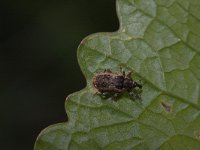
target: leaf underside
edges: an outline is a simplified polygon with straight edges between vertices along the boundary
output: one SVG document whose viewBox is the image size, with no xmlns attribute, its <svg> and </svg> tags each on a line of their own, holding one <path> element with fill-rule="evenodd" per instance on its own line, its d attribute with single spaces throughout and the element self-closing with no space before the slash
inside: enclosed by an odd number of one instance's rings
<svg viewBox="0 0 200 150">
<path fill-rule="evenodd" d="M 81 43 L 78 49 L 78 61 L 87 81 L 86 88 L 69 96 L 66 101 L 65 106 L 68 117 L 68 122 L 52 125 L 41 132 L 35 144 L 35 150 L 102 150 L 127 150 L 131 149 L 135 150 L 140 149 L 149 150 L 159 149 L 164 150 L 177 149 L 186 150 L 184 149 L 200 150 L 200 0 L 117 0 L 117 11 L 120 22 L 120 28 L 117 32 L 111 33 L 100 33 L 94 34 L 84 39 Z M 92 85 L 91 80 L 95 73 L 106 69 L 110 69 L 115 72 L 119 72 L 120 66 L 126 71 L 134 71 L 133 77 L 144 81 L 141 103 L 132 100 L 126 96 L 120 97 L 116 102 L 109 99 L 105 100 L 98 96 L 93 95 L 96 91 Z"/>
</svg>

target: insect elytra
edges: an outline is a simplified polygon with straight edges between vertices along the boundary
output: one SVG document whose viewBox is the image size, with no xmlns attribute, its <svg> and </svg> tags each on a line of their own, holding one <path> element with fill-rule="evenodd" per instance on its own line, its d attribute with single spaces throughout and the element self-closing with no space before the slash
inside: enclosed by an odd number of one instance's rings
<svg viewBox="0 0 200 150">
<path fill-rule="evenodd" d="M 135 99 L 140 99 L 140 95 L 138 95 L 138 93 L 136 89 L 137 88 L 141 89 L 142 87 L 142 85 L 133 80 L 131 77 L 132 72 L 128 72 L 127 74 L 123 71 L 120 73 L 114 73 L 109 69 L 105 69 L 104 71 L 99 73 L 95 74 L 92 81 L 94 86 L 97 90 L 98 91 L 94 94 L 98 94 L 104 96 L 110 96 L 116 99 L 118 96 L 126 92 L 130 93 L 129 94 L 129 96 L 133 97 Z"/>
</svg>

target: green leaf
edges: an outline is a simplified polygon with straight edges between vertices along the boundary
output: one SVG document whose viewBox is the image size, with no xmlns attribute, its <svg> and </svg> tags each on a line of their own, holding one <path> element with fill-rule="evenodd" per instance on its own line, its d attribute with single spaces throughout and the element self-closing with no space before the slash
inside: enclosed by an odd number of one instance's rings
<svg viewBox="0 0 200 150">
<path fill-rule="evenodd" d="M 87 87 L 79 92 L 72 94 L 67 98 L 65 107 L 69 119 L 67 123 L 62 123 L 51 126 L 41 132 L 35 144 L 35 150 L 97 150 L 101 149 L 108 150 L 121 150 L 138 149 L 151 150 L 160 149 L 167 150 L 171 149 L 180 150 L 189 149 L 196 150 L 200 149 L 200 0 L 117 0 L 117 10 L 120 23 L 120 28 L 117 32 L 111 33 L 102 33 L 94 34 L 84 39 L 81 43 L 78 49 L 78 60 L 87 81 Z M 134 70 L 133 78 L 140 79 L 144 82 L 141 103 L 132 100 L 128 97 L 124 96 L 120 98 L 116 102 L 109 99 L 105 100 L 98 96 L 94 96 L 95 89 L 92 85 L 92 78 L 96 72 L 109 68 L 113 71 L 118 72 L 121 65 L 127 71 Z"/>
</svg>

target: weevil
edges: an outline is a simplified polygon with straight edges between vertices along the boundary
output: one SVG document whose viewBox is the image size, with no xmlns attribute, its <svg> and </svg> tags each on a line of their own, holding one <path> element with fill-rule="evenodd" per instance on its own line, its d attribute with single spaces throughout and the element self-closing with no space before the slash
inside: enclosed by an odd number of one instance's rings
<svg viewBox="0 0 200 150">
<path fill-rule="evenodd" d="M 94 76 L 92 81 L 94 86 L 98 91 L 94 94 L 96 95 L 97 94 L 104 96 L 105 98 L 106 96 L 111 97 L 116 100 L 117 97 L 126 92 L 128 92 L 129 96 L 132 98 L 137 99 L 141 99 L 140 95 L 141 93 L 142 85 L 133 80 L 131 77 L 132 72 L 131 71 L 126 74 L 125 71 L 121 71 L 120 73 L 113 73 L 110 69 L 106 69 L 102 72 L 98 73 L 97 72 Z"/>
</svg>

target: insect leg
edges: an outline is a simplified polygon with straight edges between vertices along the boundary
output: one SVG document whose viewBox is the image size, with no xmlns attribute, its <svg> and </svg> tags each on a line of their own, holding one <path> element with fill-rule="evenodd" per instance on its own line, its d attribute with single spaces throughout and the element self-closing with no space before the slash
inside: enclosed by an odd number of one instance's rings
<svg viewBox="0 0 200 150">
<path fill-rule="evenodd" d="M 131 78 L 132 72 L 133 71 L 129 71 L 127 75 L 126 76 L 130 78 Z"/>
<path fill-rule="evenodd" d="M 101 92 L 97 91 L 92 95 L 94 96 L 102 94 Z"/>
<path fill-rule="evenodd" d="M 117 101 L 117 98 L 122 94 L 120 93 L 114 93 L 111 98 L 113 99 L 111 100 Z"/>
<path fill-rule="evenodd" d="M 128 93 L 131 99 L 136 100 L 141 100 L 141 98 L 140 93 L 139 95 L 136 91 L 132 91 Z"/>
<path fill-rule="evenodd" d="M 134 82 L 133 85 L 135 87 L 137 87 L 141 89 L 142 87 L 142 85 L 137 83 L 138 82 Z"/>
<path fill-rule="evenodd" d="M 111 73 L 113 72 L 109 69 L 105 69 L 104 72 Z"/>
<path fill-rule="evenodd" d="M 125 71 L 123 71 L 122 67 L 120 67 L 120 71 L 125 78 Z"/>
<path fill-rule="evenodd" d="M 98 95 L 103 98 L 104 98 L 104 99 L 109 97 L 109 93 L 107 92 L 100 92 L 98 91 L 94 93 L 93 96 Z"/>
<path fill-rule="evenodd" d="M 103 92 L 100 96 L 105 99 L 108 99 L 106 98 L 110 97 L 110 93 L 106 92 Z"/>
</svg>

